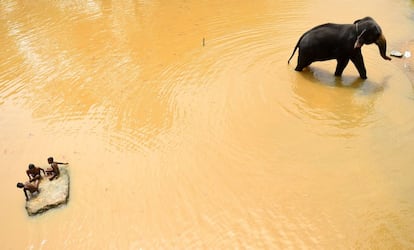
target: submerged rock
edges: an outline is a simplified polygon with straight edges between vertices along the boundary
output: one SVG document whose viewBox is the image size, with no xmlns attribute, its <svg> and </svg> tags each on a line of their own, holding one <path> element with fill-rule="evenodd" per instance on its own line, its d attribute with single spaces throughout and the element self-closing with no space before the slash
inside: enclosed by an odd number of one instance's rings
<svg viewBox="0 0 414 250">
<path fill-rule="evenodd" d="M 69 186 L 70 182 L 69 173 L 67 166 L 59 166 L 60 174 L 59 178 L 51 181 L 50 182 L 47 176 L 42 179 L 39 185 L 39 193 L 31 197 L 26 203 L 26 210 L 30 216 L 38 214 L 67 203 L 69 196 Z"/>
</svg>

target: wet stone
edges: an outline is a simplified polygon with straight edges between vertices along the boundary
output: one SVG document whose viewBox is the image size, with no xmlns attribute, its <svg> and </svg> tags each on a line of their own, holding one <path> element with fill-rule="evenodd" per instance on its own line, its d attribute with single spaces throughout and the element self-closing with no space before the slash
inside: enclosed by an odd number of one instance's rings
<svg viewBox="0 0 414 250">
<path fill-rule="evenodd" d="M 67 166 L 59 166 L 60 174 L 59 178 L 51 181 L 50 182 L 47 176 L 42 179 L 39 185 L 39 193 L 34 195 L 30 197 L 29 201 L 26 202 L 26 209 L 29 216 L 31 216 L 42 213 L 50 209 L 55 208 L 59 206 L 68 202 L 69 194 L 69 186 L 70 182 L 69 173 Z"/>
</svg>

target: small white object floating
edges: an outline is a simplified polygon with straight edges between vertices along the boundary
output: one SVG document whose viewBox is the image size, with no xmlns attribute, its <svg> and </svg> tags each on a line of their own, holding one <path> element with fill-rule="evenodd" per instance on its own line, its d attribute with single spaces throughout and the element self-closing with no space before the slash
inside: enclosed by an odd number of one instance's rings
<svg viewBox="0 0 414 250">
<path fill-rule="evenodd" d="M 403 54 L 401 52 L 394 50 L 390 52 L 390 55 L 395 57 L 402 58 L 403 56 Z"/>
<path fill-rule="evenodd" d="M 399 51 L 395 50 L 394 50 L 390 52 L 390 55 L 395 57 L 402 58 L 402 57 L 409 58 L 411 57 L 411 53 L 410 51 L 406 51 L 403 53 Z"/>
</svg>

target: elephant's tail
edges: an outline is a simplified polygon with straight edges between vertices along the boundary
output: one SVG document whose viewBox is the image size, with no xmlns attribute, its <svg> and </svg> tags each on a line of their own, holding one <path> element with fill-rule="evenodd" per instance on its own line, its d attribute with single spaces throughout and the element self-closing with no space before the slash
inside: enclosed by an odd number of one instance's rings
<svg viewBox="0 0 414 250">
<path fill-rule="evenodd" d="M 299 39 L 295 47 L 293 52 L 288 61 L 288 65 L 290 62 L 290 61 L 294 55 L 299 46 L 300 43 L 305 35 L 309 33 L 311 30 L 310 30 L 306 32 L 299 38 Z"/>
<path fill-rule="evenodd" d="M 292 54 L 288 60 L 288 63 L 289 65 L 290 61 L 294 55 L 298 47 L 299 43 L 299 40 L 298 42 L 294 49 Z"/>
</svg>

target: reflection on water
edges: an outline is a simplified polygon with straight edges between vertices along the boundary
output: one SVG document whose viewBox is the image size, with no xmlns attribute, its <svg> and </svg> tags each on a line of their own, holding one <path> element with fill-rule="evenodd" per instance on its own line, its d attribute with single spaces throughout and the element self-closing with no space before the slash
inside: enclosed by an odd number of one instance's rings
<svg viewBox="0 0 414 250">
<path fill-rule="evenodd" d="M 300 119 L 307 116 L 311 118 L 311 122 L 321 122 L 329 128 L 335 127 L 340 129 L 338 135 L 350 136 L 355 130 L 351 129 L 366 127 L 375 122 L 375 117 L 373 117 L 376 99 L 384 90 L 385 82 L 374 82 L 370 80 L 363 80 L 356 76 L 352 77 L 346 76 L 340 78 L 333 76 L 331 72 L 326 71 L 322 69 L 313 69 L 312 67 L 311 71 L 305 71 L 299 75 L 307 80 L 305 83 L 301 82 L 291 85 L 296 98 L 295 105 L 296 116 Z M 321 130 L 317 127 L 316 132 Z"/>
<path fill-rule="evenodd" d="M 305 31 L 319 23 L 328 21 L 351 22 L 370 13 L 382 26 L 390 47 L 409 38 L 413 21 L 393 12 L 407 12 L 406 0 L 379 4 L 371 1 L 351 4 L 337 1 L 330 7 L 323 1 L 269 1 L 244 2 L 118 1 L 56 1 L 36 2 L 4 1 L 0 3 L 1 60 L 0 65 L 0 107 L 1 175 L 7 177 L 1 185 L 5 207 L 1 208 L 0 219 L 6 227 L 0 228 L 3 249 L 65 249 L 230 248 L 412 248 L 414 244 L 414 199 L 411 195 L 413 172 L 413 139 L 412 85 L 397 65 L 381 59 L 375 46 L 362 48 L 369 79 L 360 80 L 356 70 L 349 64 L 342 78 L 333 77 L 335 62 L 316 63 L 300 74 L 286 62 L 299 36 Z M 72 189 L 68 206 L 34 218 L 26 218 L 22 193 L 15 188 L 15 183 L 25 179 L 24 170 L 29 162 L 45 167 L 46 158 L 52 155 L 58 160 L 70 162 Z M 339 7 L 345 11 L 340 15 L 324 20 Z M 379 7 L 372 11 L 372 3 Z"/>
</svg>

